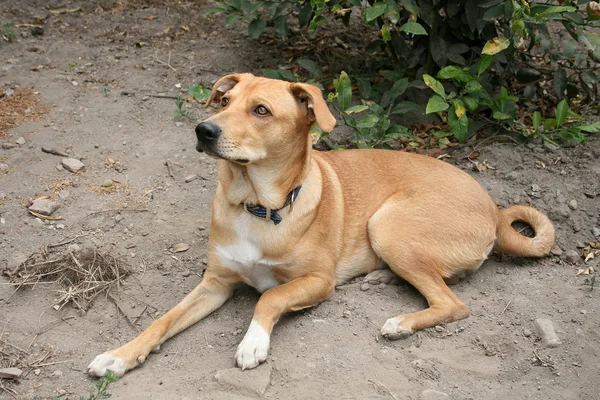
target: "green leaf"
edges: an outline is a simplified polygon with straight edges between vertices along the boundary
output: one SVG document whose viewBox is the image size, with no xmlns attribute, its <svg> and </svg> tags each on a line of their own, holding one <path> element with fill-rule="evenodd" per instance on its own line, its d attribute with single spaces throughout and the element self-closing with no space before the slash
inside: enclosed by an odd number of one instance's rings
<svg viewBox="0 0 600 400">
<path fill-rule="evenodd" d="M 545 120 L 543 125 L 544 127 L 544 131 L 548 131 L 556 128 L 557 126 L 556 121 L 557 120 L 553 118 L 549 118 Z"/>
<path fill-rule="evenodd" d="M 380 104 L 383 108 L 387 108 L 390 105 L 395 101 L 397 97 L 401 96 L 406 90 L 408 86 L 408 78 L 404 78 L 395 82 L 391 89 L 385 92 L 382 97 Z"/>
<path fill-rule="evenodd" d="M 461 118 L 457 118 L 456 112 L 454 104 L 448 112 L 448 123 L 450 131 L 460 142 L 464 142 L 467 138 L 468 132 L 468 119 L 465 113 Z"/>
<path fill-rule="evenodd" d="M 415 16 L 419 16 L 419 9 L 415 1 L 416 0 L 402 0 L 401 2 L 404 9 L 408 11 L 411 14 Z"/>
<path fill-rule="evenodd" d="M 504 120 L 508 120 L 512 119 L 512 116 L 503 112 L 498 111 L 494 111 L 492 117 L 497 120 L 503 121 Z"/>
<path fill-rule="evenodd" d="M 348 114 L 359 113 L 365 111 L 369 109 L 368 105 L 362 104 L 358 105 L 356 105 L 352 106 L 345 110 L 345 113 Z"/>
<path fill-rule="evenodd" d="M 403 101 L 399 103 L 392 109 L 391 114 L 417 113 L 421 114 L 423 112 L 421 107 L 417 104 L 413 102 L 409 101 Z"/>
<path fill-rule="evenodd" d="M 261 69 L 261 71 L 265 77 L 272 79 L 282 79 L 282 77 L 279 72 L 279 70 L 267 69 Z"/>
<path fill-rule="evenodd" d="M 364 17 L 365 21 L 369 22 L 374 20 L 378 17 L 384 14 L 388 6 L 385 3 L 381 2 L 377 2 L 370 7 L 366 9 Z"/>
<path fill-rule="evenodd" d="M 482 55 L 478 64 L 478 76 L 479 76 L 488 69 L 493 59 L 493 57 L 494 56 L 485 54 L 486 55 Z"/>
<path fill-rule="evenodd" d="M 448 109 L 449 108 L 449 104 L 442 97 L 438 95 L 433 95 L 429 100 L 426 107 L 426 114 L 428 114 L 436 112 L 440 112 Z"/>
<path fill-rule="evenodd" d="M 589 133 L 596 133 L 600 132 L 600 122 L 596 122 L 591 124 L 579 126 L 578 129 L 579 129 L 584 132 Z"/>
<path fill-rule="evenodd" d="M 397 139 L 401 137 L 404 137 L 413 138 L 413 136 L 410 131 L 410 130 L 403 126 L 399 125 L 394 125 L 390 127 L 389 127 L 385 134 L 387 138 L 393 139 Z"/>
<path fill-rule="evenodd" d="M 565 69 L 559 68 L 554 72 L 553 77 L 553 87 L 556 94 L 559 99 L 564 98 L 568 83 Z"/>
<path fill-rule="evenodd" d="M 356 126 L 357 129 L 367 129 L 375 127 L 375 126 L 379 120 L 378 116 L 374 114 L 369 114 L 360 120 L 359 120 Z"/>
<path fill-rule="evenodd" d="M 431 35 L 429 38 L 429 52 L 431 56 L 435 62 L 439 67 L 443 67 L 446 65 L 448 57 L 446 44 L 445 40 L 441 37 L 437 35 Z"/>
<path fill-rule="evenodd" d="M 461 97 L 461 99 L 469 111 L 476 111 L 479 106 L 478 100 L 474 98 L 469 96 L 464 96 L 466 97 Z"/>
<path fill-rule="evenodd" d="M 357 85 L 361 95 L 363 99 L 369 99 L 371 96 L 372 88 L 371 90 L 371 85 L 369 80 L 365 78 L 357 78 Z"/>
<path fill-rule="evenodd" d="M 494 55 L 502 51 L 507 48 L 510 44 L 510 40 L 504 36 L 500 36 L 495 38 L 488 41 L 485 45 L 482 51 L 482 54 L 489 55 Z"/>
<path fill-rule="evenodd" d="M 281 15 L 273 20 L 273 25 L 274 29 L 282 39 L 287 37 L 288 30 L 287 19 L 287 15 Z"/>
<path fill-rule="evenodd" d="M 256 19 L 251 22 L 248 26 L 248 32 L 250 39 L 255 39 L 259 37 L 266 27 L 266 20 Z"/>
<path fill-rule="evenodd" d="M 538 130 L 541 124 L 541 115 L 539 111 L 535 111 L 532 116 L 532 123 L 534 130 Z"/>
<path fill-rule="evenodd" d="M 279 69 L 278 71 L 281 77 L 281 79 L 293 82 L 297 82 L 298 80 L 294 74 L 290 71 L 286 69 Z"/>
<path fill-rule="evenodd" d="M 215 8 L 211 8 L 202 15 L 207 16 L 214 14 L 227 12 L 227 9 L 219 7 L 213 7 Z"/>
<path fill-rule="evenodd" d="M 225 21 L 225 25 L 228 26 L 232 25 L 236 22 L 238 21 L 241 16 L 242 15 L 236 14 L 232 14 L 228 16 Z"/>
<path fill-rule="evenodd" d="M 350 105 L 352 98 L 352 90 L 351 81 L 346 72 L 342 71 L 338 80 L 336 89 L 338 94 L 337 99 L 338 105 L 341 111 L 345 111 Z"/>
<path fill-rule="evenodd" d="M 427 74 L 423 74 L 423 79 L 426 85 L 430 88 L 441 97 L 444 99 L 446 98 L 445 90 L 442 84 L 437 80 L 431 76 Z"/>
<path fill-rule="evenodd" d="M 438 72 L 437 77 L 439 79 L 452 79 L 460 81 L 465 81 L 471 78 L 467 72 L 462 68 L 455 66 L 448 66 L 443 68 Z"/>
<path fill-rule="evenodd" d="M 305 59 L 301 59 L 297 60 L 297 62 L 301 67 L 305 69 L 311 74 L 312 78 L 317 78 L 321 76 L 322 74 L 321 70 L 317 63 L 311 60 Z"/>
<path fill-rule="evenodd" d="M 556 121 L 556 123 L 557 127 L 563 126 L 562 125 L 566 118 L 570 109 L 568 103 L 566 99 L 563 99 L 563 100 L 559 102 L 555 111 Z"/>
<path fill-rule="evenodd" d="M 466 108 L 464 102 L 459 99 L 457 99 L 452 101 L 453 106 L 454 106 L 456 117 L 459 119 L 463 117 L 466 113 Z"/>
<path fill-rule="evenodd" d="M 391 41 L 392 37 L 389 24 L 384 24 L 381 28 L 382 38 L 386 41 Z"/>
<path fill-rule="evenodd" d="M 410 34 L 417 35 L 427 35 L 427 33 L 424 27 L 420 24 L 416 22 L 407 22 L 399 27 L 399 30 Z"/>
<path fill-rule="evenodd" d="M 193 85 L 188 88 L 188 93 L 198 100 L 207 100 L 211 93 L 211 89 L 204 87 L 200 85 Z"/>
</svg>

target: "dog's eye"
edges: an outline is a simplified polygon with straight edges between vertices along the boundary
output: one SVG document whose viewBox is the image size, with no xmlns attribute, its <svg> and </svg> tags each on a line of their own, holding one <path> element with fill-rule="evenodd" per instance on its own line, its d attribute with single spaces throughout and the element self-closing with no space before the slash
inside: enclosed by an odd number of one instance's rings
<svg viewBox="0 0 600 400">
<path fill-rule="evenodd" d="M 269 110 L 265 107 L 261 105 L 257 106 L 254 111 L 257 115 L 262 116 L 266 116 L 270 114 Z"/>
<path fill-rule="evenodd" d="M 222 107 L 226 107 L 227 106 L 229 102 L 229 98 L 225 97 L 224 96 L 221 100 L 221 105 Z"/>
</svg>

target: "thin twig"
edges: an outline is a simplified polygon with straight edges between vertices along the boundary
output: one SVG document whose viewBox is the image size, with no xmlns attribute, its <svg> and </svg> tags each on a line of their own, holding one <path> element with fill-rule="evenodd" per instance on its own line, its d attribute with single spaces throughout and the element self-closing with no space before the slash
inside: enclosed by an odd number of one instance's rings
<svg viewBox="0 0 600 400">
<path fill-rule="evenodd" d="M 65 361 L 60 361 L 54 362 L 37 364 L 29 365 L 31 368 L 35 368 L 47 366 L 53 365 L 62 364 L 69 362 L 71 362 L 74 360 L 63 360 Z"/>
<path fill-rule="evenodd" d="M 379 386 L 385 389 L 390 396 L 395 400 L 399 400 L 390 390 L 389 388 L 379 381 L 370 380 L 368 381 L 374 384 L 374 385 Z"/>
<path fill-rule="evenodd" d="M 171 162 L 168 158 L 165 162 L 166 168 L 167 166 L 169 176 L 174 179 L 175 179 L 172 173 L 171 164 L 170 166 Z"/>
<path fill-rule="evenodd" d="M 167 66 L 174 71 L 176 71 L 176 69 L 170 64 L 171 58 L 171 52 L 170 50 L 168 56 L 168 60 L 166 63 L 163 61 L 162 61 L 157 57 L 157 53 L 155 52 L 154 56 L 154 60 L 159 63 Z"/>
<path fill-rule="evenodd" d="M 176 96 L 167 95 L 155 94 L 148 94 L 144 96 L 146 96 L 149 97 L 167 99 L 171 99 L 175 100 L 179 98 Z"/>
<path fill-rule="evenodd" d="M 2 339 L 0 339 L 0 343 L 1 342 L 18 350 L 30 356 L 31 354 L 28 352 L 15 345 L 8 342 Z"/>
<path fill-rule="evenodd" d="M 500 314 L 501 315 L 506 311 L 510 304 L 511 304 L 512 300 L 510 300 L 506 305 Z"/>
<path fill-rule="evenodd" d="M 115 305 L 117 309 L 124 317 L 127 321 L 136 331 L 140 331 L 140 328 L 131 321 L 129 317 L 122 309 L 119 305 L 117 300 L 108 292 L 107 291 L 107 296 Z"/>
<path fill-rule="evenodd" d="M 89 214 L 88 213 L 88 217 L 94 215 L 102 213 L 117 212 L 145 212 L 150 211 L 147 209 L 109 209 L 105 210 L 102 210 L 93 212 Z"/>
</svg>

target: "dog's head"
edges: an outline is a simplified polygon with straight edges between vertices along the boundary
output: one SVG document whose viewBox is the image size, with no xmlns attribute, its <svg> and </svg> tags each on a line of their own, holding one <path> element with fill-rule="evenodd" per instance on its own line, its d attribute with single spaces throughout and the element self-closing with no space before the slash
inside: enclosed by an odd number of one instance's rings
<svg viewBox="0 0 600 400">
<path fill-rule="evenodd" d="M 331 131 L 335 126 L 336 121 L 328 108 L 319 88 L 311 85 L 256 77 L 251 74 L 234 74 L 223 77 L 216 82 L 209 98 L 206 103 L 206 108 L 213 102 L 220 103 L 221 111 L 198 125 L 195 129 L 198 141 L 197 150 L 204 151 L 211 156 L 243 165 L 269 159 L 290 157 L 289 151 L 293 151 L 296 146 L 307 142 L 310 129 L 315 122 L 325 131 Z"/>
</svg>

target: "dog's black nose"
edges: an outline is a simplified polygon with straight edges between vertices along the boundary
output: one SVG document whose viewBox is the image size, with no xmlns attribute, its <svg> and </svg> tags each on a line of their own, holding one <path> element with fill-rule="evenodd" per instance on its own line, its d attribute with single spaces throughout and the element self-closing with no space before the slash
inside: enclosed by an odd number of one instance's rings
<svg viewBox="0 0 600 400">
<path fill-rule="evenodd" d="M 207 143 L 216 140 L 221 134 L 221 129 L 216 125 L 210 122 L 203 122 L 198 124 L 195 130 L 198 140 L 204 143 Z"/>
</svg>

